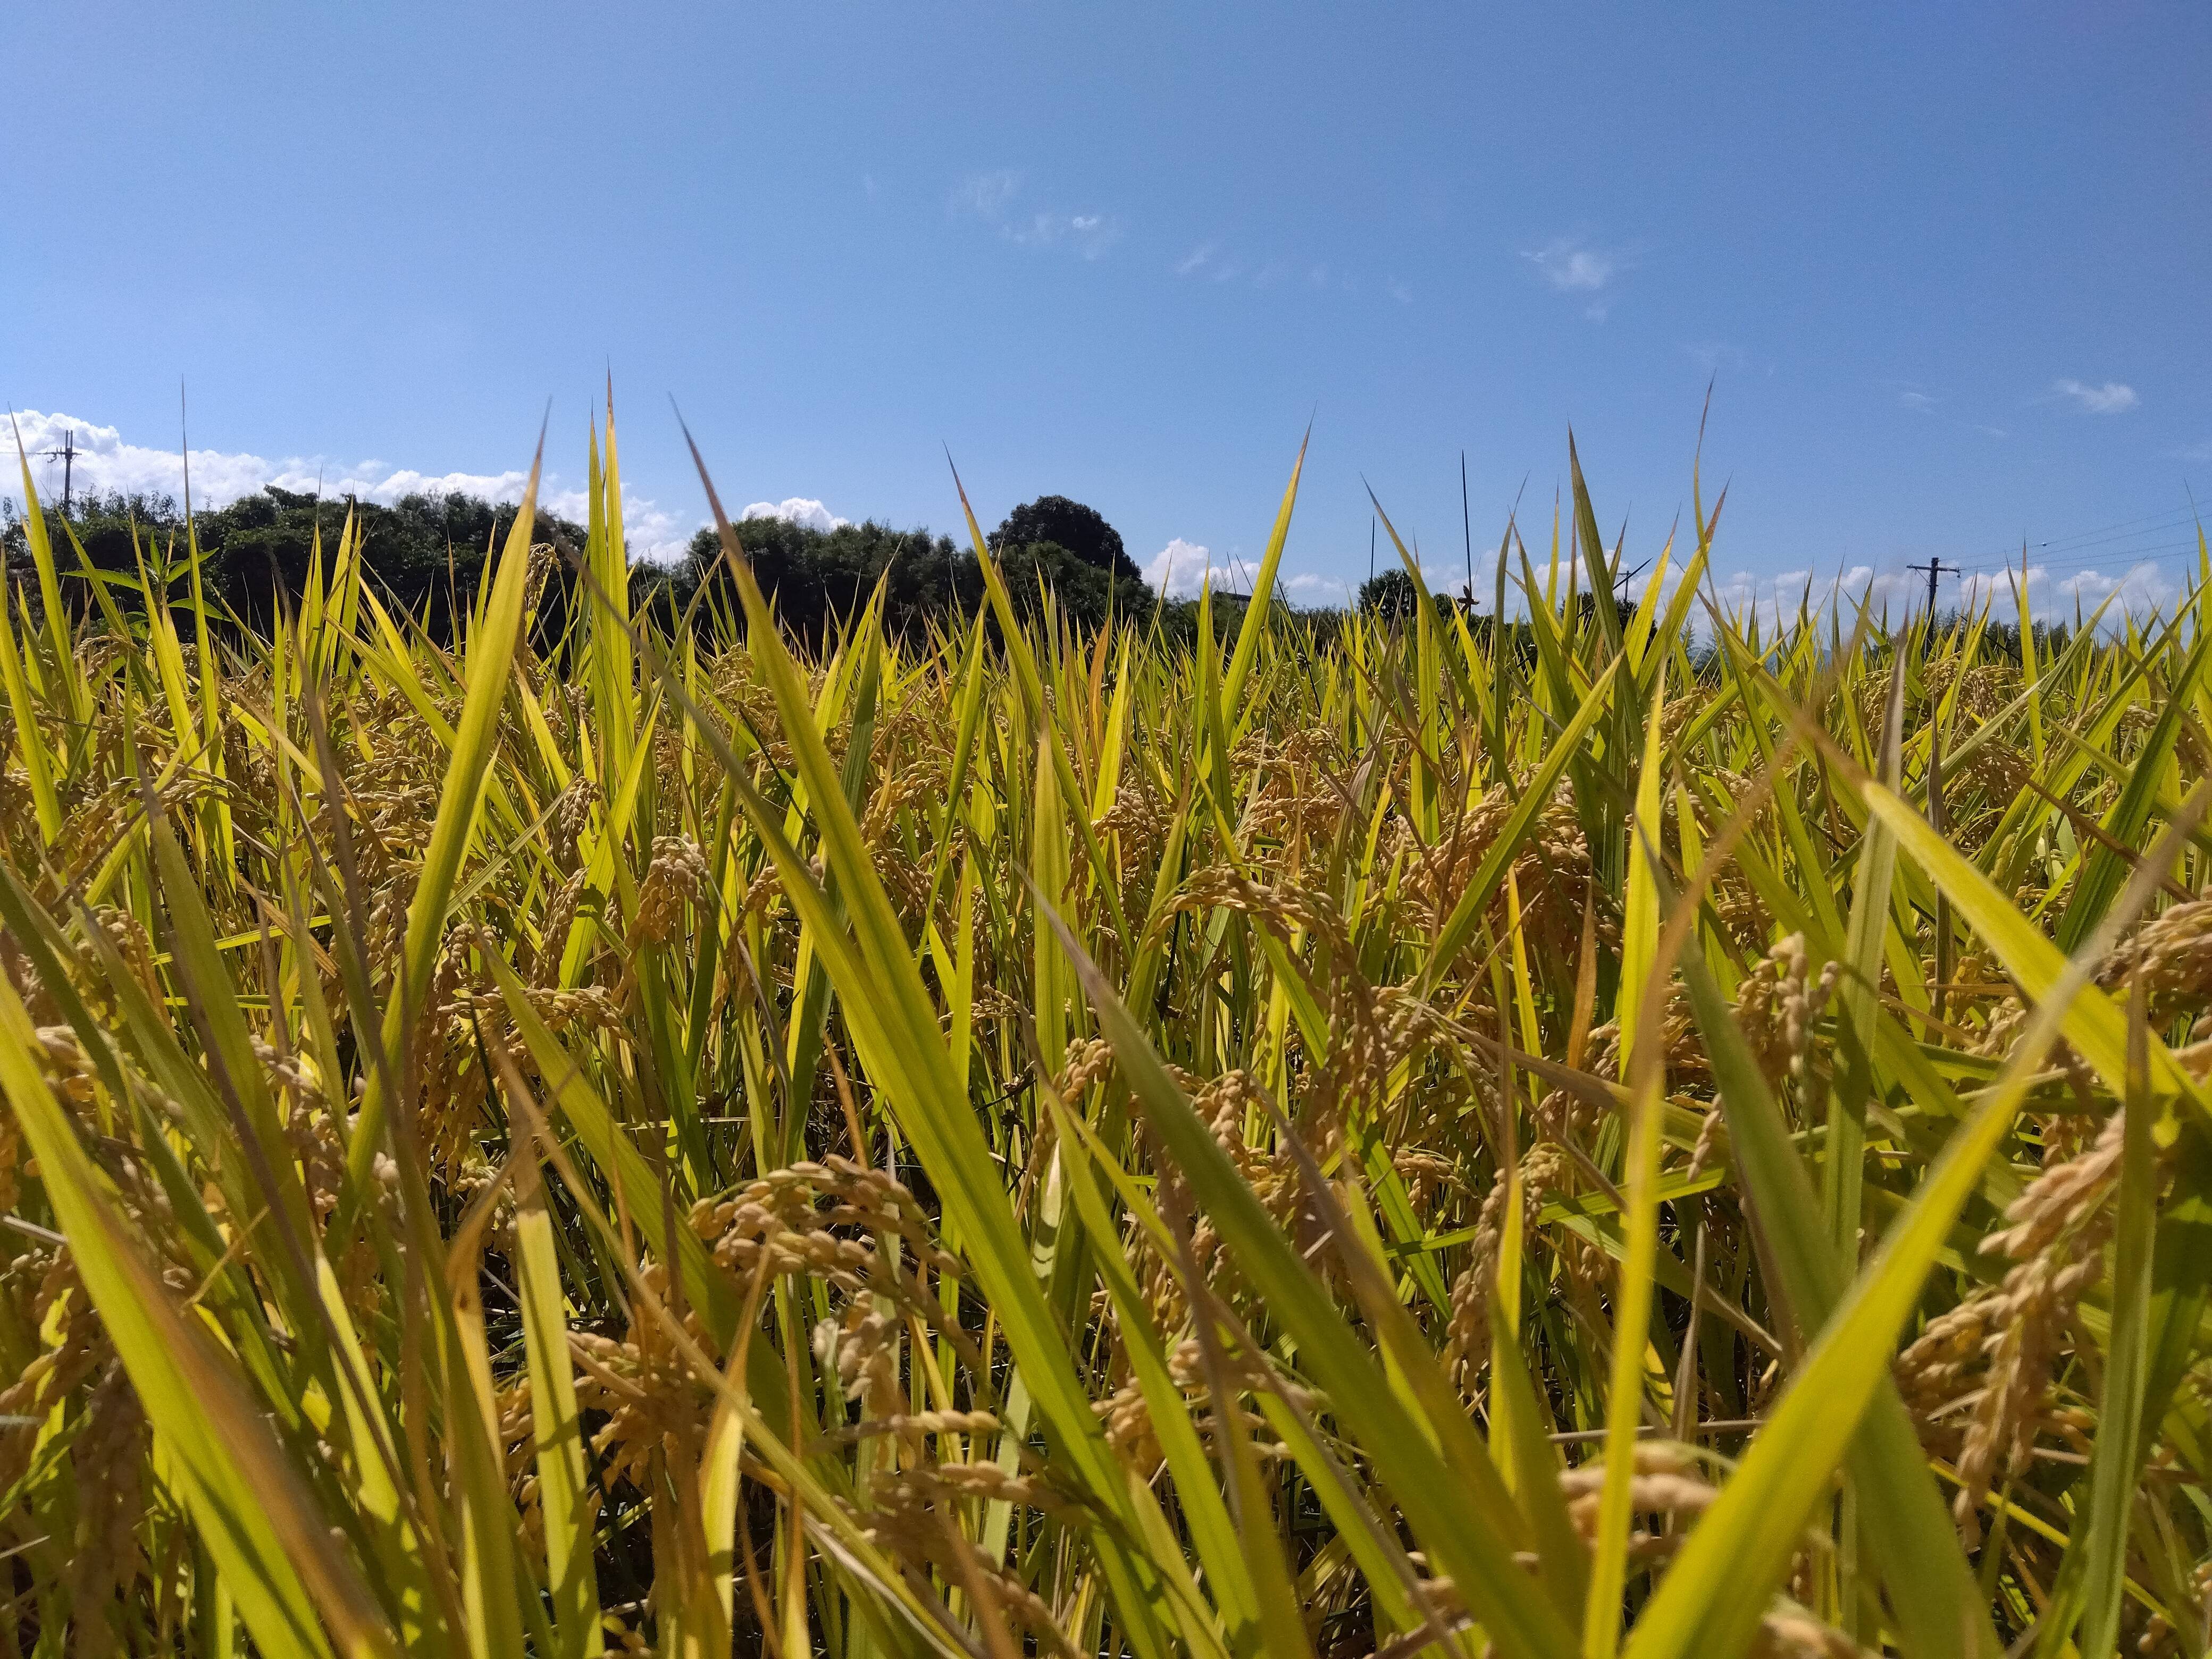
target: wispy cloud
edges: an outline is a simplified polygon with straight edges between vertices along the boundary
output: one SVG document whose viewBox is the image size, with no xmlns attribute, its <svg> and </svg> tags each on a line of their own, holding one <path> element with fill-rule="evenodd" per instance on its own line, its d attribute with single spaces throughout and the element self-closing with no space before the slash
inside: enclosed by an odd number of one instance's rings
<svg viewBox="0 0 2212 1659">
<path fill-rule="evenodd" d="M 1201 272 L 1215 261 L 1219 251 L 1219 245 L 1215 242 L 1207 242 L 1199 246 L 1174 264 L 1175 274 L 1180 276 L 1188 276 Z"/>
<path fill-rule="evenodd" d="M 2212 465 L 2212 438 L 2200 443 L 2184 447 L 2173 452 L 2176 457 L 2191 465 Z"/>
<path fill-rule="evenodd" d="M 527 481 L 527 471 L 432 473 L 377 460 L 340 462 L 320 457 L 268 458 L 248 453 L 203 448 L 189 452 L 191 494 L 194 507 L 222 507 L 271 485 L 337 500 L 348 495 L 386 507 L 410 495 L 466 494 L 496 501 L 518 501 Z M 118 429 L 66 414 L 23 410 L 15 416 L 25 452 L 33 457 L 33 482 L 43 497 L 59 498 L 62 464 L 43 461 L 44 452 L 60 447 L 67 434 L 77 452 L 70 470 L 76 492 L 185 497 L 185 453 L 126 441 Z M 691 533 L 704 520 L 685 521 L 634 493 L 624 497 L 624 524 L 630 549 L 642 557 L 662 560 L 680 556 Z M 586 492 L 563 486 L 560 474 L 547 472 L 541 483 L 540 499 L 548 510 L 575 521 L 588 516 Z"/>
<path fill-rule="evenodd" d="M 1522 250 L 1522 255 L 1555 293 L 1586 298 L 1583 313 L 1592 321 L 1604 321 L 1615 301 L 1619 279 L 1633 261 L 1626 251 L 1598 246 L 1585 236 L 1560 237 L 1539 248 Z"/>
<path fill-rule="evenodd" d="M 1364 291 L 1361 278 L 1324 262 L 1307 262 L 1301 255 L 1256 253 L 1234 247 L 1218 237 L 1200 242 L 1169 266 L 1175 276 L 1186 281 L 1220 284 L 1245 283 L 1255 289 L 1326 294 L 1358 295 Z M 1370 279 L 1367 291 L 1378 292 L 1401 305 L 1413 303 L 1415 295 L 1410 285 L 1394 277 L 1376 284 Z"/>
<path fill-rule="evenodd" d="M 2000 440 L 2008 437 L 2007 428 L 1941 412 L 1948 399 L 1943 396 L 1929 393 L 1913 386 L 1906 386 L 1898 391 L 1898 405 L 1905 410 L 1928 416 L 1940 423 L 1978 433 Z"/>
<path fill-rule="evenodd" d="M 1121 238 L 1120 222 L 1100 214 L 1065 214 L 1041 211 L 1029 216 L 1026 222 L 1008 224 L 1005 233 L 1017 244 L 1033 246 L 1069 246 L 1086 259 L 1098 258 Z"/>
<path fill-rule="evenodd" d="M 1301 572 L 1280 579 L 1280 586 L 1293 605 L 1303 606 L 1350 606 L 1356 603 L 1356 592 L 1352 585 L 1342 579 L 1311 572 Z"/>
<path fill-rule="evenodd" d="M 1098 258 L 1121 239 L 1121 221 L 1100 211 L 1079 212 L 1023 204 L 1027 176 L 1018 169 L 999 169 L 969 175 L 952 191 L 947 207 L 955 216 L 975 219 L 994 227 L 1004 240 L 1028 247 L 1066 247 L 1086 259 Z"/>
<path fill-rule="evenodd" d="M 824 532 L 845 526 L 852 521 L 833 514 L 817 499 L 793 496 L 778 502 L 756 501 L 744 507 L 741 520 L 777 519 Z"/>
<path fill-rule="evenodd" d="M 2109 380 L 2096 386 L 2070 378 L 2064 378 L 2053 382 L 2051 396 L 2072 401 L 2078 412 L 2102 415 L 2124 413 L 2138 406 L 2141 401 L 2136 391 L 2127 384 Z"/>
<path fill-rule="evenodd" d="M 1014 169 L 1000 169 L 971 174 L 953 189 L 949 204 L 953 211 L 993 220 L 1002 219 L 1021 186 L 1024 174 Z"/>
<path fill-rule="evenodd" d="M 1541 248 L 1523 251 L 1522 257 L 1534 264 L 1547 283 L 1555 289 L 1567 293 L 1595 293 L 1605 289 L 1613 279 L 1620 265 L 1616 256 L 1576 238 L 1560 238 Z"/>
<path fill-rule="evenodd" d="M 1200 278 L 1218 283 L 1234 282 L 1246 274 L 1246 260 L 1224 249 L 1219 240 L 1209 240 L 1199 246 L 1173 264 L 1175 275 L 1185 278 Z M 1269 268 L 1263 265 L 1260 275 L 1264 276 Z"/>
</svg>

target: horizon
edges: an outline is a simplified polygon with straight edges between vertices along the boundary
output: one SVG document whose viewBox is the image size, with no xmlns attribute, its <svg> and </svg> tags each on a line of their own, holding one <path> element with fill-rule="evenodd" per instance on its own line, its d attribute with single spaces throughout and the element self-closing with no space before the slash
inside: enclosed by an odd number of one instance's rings
<svg viewBox="0 0 2212 1659">
<path fill-rule="evenodd" d="M 1933 611 L 1942 627 L 1978 617 L 1997 629 L 2017 629 L 2021 614 L 2019 572 L 2027 572 L 2027 609 L 2039 634 L 2072 627 L 2147 627 L 2179 618 L 2191 576 L 2212 581 L 2212 553 L 2200 520 L 2194 521 L 2196 563 L 2173 573 L 2180 586 L 2168 591 L 2164 570 L 2143 562 L 2113 580 L 2086 569 L 2057 580 L 2024 552 L 2021 565 L 1989 569 L 1942 566 L 1943 579 L 1961 579 L 1958 588 L 1938 591 Z M 1794 615 L 1820 623 L 1863 611 L 1881 637 L 1894 635 L 1929 612 L 1924 565 L 1881 572 L 1863 565 L 1826 579 L 1803 570 L 1762 579 L 1749 573 L 1705 573 L 1700 586 L 1729 622 L 1784 627 Z M 520 499 L 526 472 L 490 479 L 396 473 L 379 483 L 307 478 L 295 466 L 258 489 L 349 509 L 356 503 L 388 511 L 410 500 L 467 499 L 487 506 L 513 506 Z M 1563 516 L 1555 563 L 1531 554 L 1510 519 L 1516 551 L 1506 567 L 1507 621 L 1526 623 L 1532 590 L 1516 565 L 1522 557 L 1544 572 L 1547 604 L 1557 605 L 1551 591 L 1587 593 L 1585 562 L 1573 546 L 1574 531 Z M 831 518 L 817 501 L 750 502 L 731 520 L 742 541 L 744 526 L 765 520 L 785 520 L 823 536 L 844 528 L 947 538 L 966 554 L 966 538 L 928 526 Z M 1162 570 L 1167 560 L 1155 559 L 1147 587 L 1162 602 L 1193 604 L 1209 586 L 1218 599 L 1249 599 L 1254 571 L 1250 562 L 1205 563 L 1193 580 L 1187 569 Z M 1463 574 L 1447 562 L 1421 561 L 1422 580 L 1439 603 L 1468 604 L 1473 617 L 1494 608 L 1499 553 L 1476 554 L 1468 548 Z M 95 482 L 76 493 L 81 503 L 100 501 L 103 512 L 150 505 L 173 520 L 233 505 L 252 490 L 233 490 L 218 501 L 161 489 L 156 483 L 106 489 Z M 1676 554 L 1676 538 L 1670 536 L 1659 558 L 1624 572 L 1618 543 L 1608 559 L 1619 595 L 1627 605 L 1641 602 L 1655 574 L 1671 603 L 1697 546 L 1694 531 L 1686 554 Z M 1322 617 L 1364 607 L 1364 582 L 1337 591 L 1279 574 L 1272 599 L 1295 612 Z M 632 544 L 633 569 L 675 572 L 691 557 L 693 544 L 712 525 L 703 521 L 689 537 L 641 555 Z M 538 508 L 574 526 L 589 515 L 589 501 L 582 489 L 544 488 L 550 468 L 542 475 Z M 1368 580 L 1406 568 L 1395 545 L 1377 541 Z M 0 531 L 18 521 L 15 497 L 0 491 Z M 63 429 L 70 417 L 23 411 L 17 418 Z M 1692 639 L 1704 623 L 1693 607 L 1683 626 Z M 1721 498 L 1706 521 L 1711 538 L 1726 502 Z M 189 486 L 188 469 L 173 455 L 167 458 Z M 625 502 L 624 520 L 633 525 L 644 517 Z M 103 451 L 81 448 L 70 459 L 78 463 Z M 42 508 L 55 511 L 58 503 L 39 492 Z M 1378 514 L 1377 527 L 1395 531 Z M 374 562 L 374 530 L 367 544 Z"/>
</svg>

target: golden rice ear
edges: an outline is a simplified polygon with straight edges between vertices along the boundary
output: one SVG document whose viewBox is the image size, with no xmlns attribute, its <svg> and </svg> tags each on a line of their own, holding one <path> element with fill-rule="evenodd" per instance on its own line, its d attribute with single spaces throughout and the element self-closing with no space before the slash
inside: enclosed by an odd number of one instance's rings
<svg viewBox="0 0 2212 1659">
<path fill-rule="evenodd" d="M 611 404 L 582 456 L 586 525 L 549 519 L 532 485 L 471 591 L 403 603 L 380 579 L 381 508 L 301 529 L 298 603 L 238 605 L 223 510 L 82 536 L 28 525 L 0 626 L 0 1633 L 25 1652 L 75 1637 L 215 1655 L 460 1651 L 1053 1655 L 1506 1652 L 1573 1658 L 1892 1651 L 1916 1659 L 2206 1644 L 2189 1484 L 2209 1479 L 2186 1395 L 2212 1287 L 2212 1133 L 2203 1074 L 2212 982 L 2206 586 L 2172 615 L 2043 634 L 2026 597 L 1893 630 L 1873 597 L 1794 584 L 1782 609 L 1732 610 L 1711 580 L 1717 525 L 1692 471 L 1694 548 L 1606 546 L 1571 447 L 1547 578 L 1508 520 L 1487 611 L 1314 617 L 1286 605 L 1300 447 L 1249 602 L 1127 604 L 1092 637 L 1066 605 L 1018 604 L 958 487 L 977 611 L 916 617 L 896 537 L 838 579 L 739 541 L 701 465 L 717 549 L 687 598 L 633 605 Z"/>
</svg>

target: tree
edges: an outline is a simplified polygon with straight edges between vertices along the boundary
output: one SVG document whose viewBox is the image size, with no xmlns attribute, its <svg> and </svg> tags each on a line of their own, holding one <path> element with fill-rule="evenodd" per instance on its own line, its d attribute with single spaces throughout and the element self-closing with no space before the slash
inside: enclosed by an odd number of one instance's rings
<svg viewBox="0 0 2212 1659">
<path fill-rule="evenodd" d="M 425 614 L 434 637 L 449 638 L 451 595 L 465 605 L 476 587 L 489 553 L 503 544 L 517 507 L 463 495 L 410 495 L 387 507 L 268 487 L 219 508 L 196 510 L 190 527 L 203 556 L 202 580 L 210 598 L 258 628 L 271 624 L 280 591 L 295 605 L 303 591 L 319 532 L 328 574 L 349 510 L 353 511 L 364 562 L 382 594 L 410 614 Z M 187 544 L 184 517 L 170 496 L 109 495 L 80 498 L 66 522 L 95 568 L 135 578 L 140 553 L 182 566 Z M 584 526 L 559 519 L 539 507 L 532 539 L 543 543 L 560 538 L 580 551 L 586 536 Z M 0 551 L 11 568 L 28 556 L 22 525 L 0 521 Z M 556 630 L 565 615 L 566 577 L 557 574 L 540 618 Z M 48 520 L 64 569 L 75 568 L 58 514 Z M 82 583 L 73 585 L 72 604 L 90 605 Z"/>
<path fill-rule="evenodd" d="M 872 521 L 823 532 L 775 518 L 741 521 L 734 529 L 755 577 L 787 629 L 817 643 L 835 617 L 856 616 L 881 581 L 884 587 L 884 621 L 888 630 L 917 638 L 933 618 L 971 617 L 988 603 L 981 570 L 972 552 L 925 530 L 901 532 Z M 994 550 L 1017 613 L 1027 617 L 1039 615 L 1048 590 L 1067 620 L 1083 630 L 1103 627 L 1110 611 L 1123 617 L 1151 611 L 1152 591 L 1125 554 L 1117 566 L 1100 563 L 1048 538 L 1022 542 L 1005 541 Z M 691 541 L 687 574 L 677 582 L 684 599 L 701 583 L 723 582 L 720 544 L 713 532 L 702 530 Z M 1093 513 L 1094 529 L 1114 534 Z M 726 613 L 734 614 L 735 595 L 727 595 Z"/>
<path fill-rule="evenodd" d="M 1418 611 L 1419 592 L 1410 575 L 1402 568 L 1387 568 L 1361 584 L 1358 595 L 1358 610 L 1384 620 L 1411 620 Z M 1435 599 L 1439 611 L 1444 608 L 1445 602 L 1439 597 Z"/>
<path fill-rule="evenodd" d="M 1004 561 L 1010 550 L 1036 544 L 1054 544 L 1078 562 L 1112 574 L 1117 591 L 1133 592 L 1143 584 L 1142 572 L 1127 553 L 1121 536 L 1095 509 L 1064 496 L 1045 495 L 1016 507 L 988 538 L 989 550 Z"/>
<path fill-rule="evenodd" d="M 899 531 L 873 520 L 824 532 L 774 517 L 742 520 L 733 529 L 763 592 L 772 600 L 785 627 L 817 643 L 834 618 L 856 617 L 880 581 L 884 585 L 884 623 L 890 632 L 918 638 L 932 616 L 970 616 L 983 601 L 984 588 L 974 555 L 925 530 Z M 690 543 L 687 574 L 677 584 L 687 591 L 701 583 L 726 584 L 720 544 L 714 530 L 702 528 Z M 738 611 L 735 594 L 723 594 L 725 612 L 733 616 Z"/>
<path fill-rule="evenodd" d="M 1110 610 L 1124 616 L 1151 610 L 1152 592 L 1139 574 L 1126 577 L 1112 568 L 1100 568 L 1052 540 L 1041 540 L 1000 550 L 998 556 L 1016 611 L 1027 617 L 1041 611 L 1042 592 L 1048 589 L 1062 612 L 1080 629 L 1095 629 L 1106 624 Z"/>
<path fill-rule="evenodd" d="M 269 487 L 219 508 L 195 512 L 191 527 L 203 554 L 204 589 L 218 611 L 266 632 L 283 603 L 299 605 L 319 533 L 327 579 L 349 509 L 373 587 L 398 611 L 422 618 L 434 640 L 451 638 L 453 601 L 466 605 L 513 523 L 515 507 L 460 495 L 406 496 L 388 507 Z M 981 568 L 969 548 L 922 529 L 901 531 L 872 520 L 827 532 L 765 517 L 735 526 L 755 575 L 790 632 L 819 645 L 841 618 L 855 618 L 881 584 L 885 629 L 918 642 L 936 625 L 959 627 L 988 609 Z M 1087 506 L 1049 495 L 1016 509 L 991 539 L 1018 615 L 1036 617 L 1048 592 L 1060 616 L 1080 632 L 1129 622 L 1161 627 L 1171 640 L 1195 640 L 1196 606 L 1182 601 L 1160 605 L 1111 526 Z M 153 568 L 185 569 L 186 525 L 176 501 L 161 495 L 81 495 L 66 523 L 96 569 L 135 579 L 142 553 Z M 680 563 L 632 567 L 630 607 L 674 625 L 704 586 L 714 587 L 697 614 L 710 623 L 738 617 L 714 532 L 700 531 Z M 532 639 L 549 654 L 571 636 L 570 619 L 588 605 L 567 561 L 556 557 L 539 599 Z M 25 526 L 0 497 L 0 582 L 36 598 Z M 586 530 L 539 509 L 533 540 L 582 552 Z M 1212 601 L 1215 627 L 1233 631 L 1243 599 L 1218 592 Z M 76 569 L 58 514 L 48 514 L 64 571 Z M 71 580 L 64 590 L 72 609 L 91 606 L 89 586 Z M 1079 544 L 1031 532 L 1054 524 Z"/>
</svg>

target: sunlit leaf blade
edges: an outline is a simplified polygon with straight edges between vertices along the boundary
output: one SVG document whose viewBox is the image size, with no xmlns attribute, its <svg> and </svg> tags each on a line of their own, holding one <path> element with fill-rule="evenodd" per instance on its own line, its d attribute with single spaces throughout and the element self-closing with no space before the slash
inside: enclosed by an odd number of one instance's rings
<svg viewBox="0 0 2212 1659">
<path fill-rule="evenodd" d="M 1507 1544 L 1453 1474 L 1439 1462 L 1426 1435 L 1355 1340 L 1322 1287 L 1261 1206 L 1158 1061 L 1141 1030 L 1065 925 L 1054 918 L 1108 1040 L 1149 1120 L 1168 1144 L 1200 1199 L 1276 1311 L 1297 1336 L 1305 1362 L 1389 1480 L 1417 1538 L 1450 1572 L 1482 1626 L 1517 1650 L 1541 1656 L 1573 1653 L 1574 1640 L 1558 1613 L 1513 1564 Z"/>
<path fill-rule="evenodd" d="M 118 1220 L 114 1203 L 37 1069 L 29 1017 L 12 988 L 0 980 L 0 1087 L 40 1163 L 41 1177 L 92 1295 L 155 1430 L 165 1464 L 258 1646 L 270 1654 L 397 1654 L 382 1615 L 324 1522 L 226 1360 L 179 1312 Z"/>
</svg>

